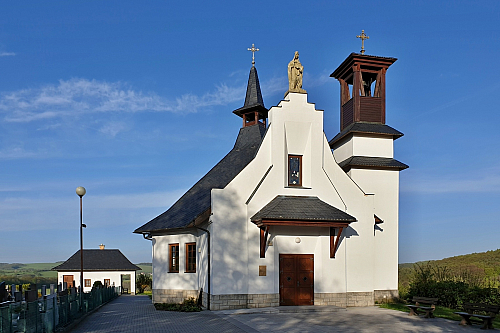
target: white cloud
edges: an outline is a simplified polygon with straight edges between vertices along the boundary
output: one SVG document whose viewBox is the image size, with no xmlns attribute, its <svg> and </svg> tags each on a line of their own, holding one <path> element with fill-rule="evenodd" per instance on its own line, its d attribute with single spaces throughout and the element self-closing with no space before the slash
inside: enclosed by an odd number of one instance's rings
<svg viewBox="0 0 500 333">
<path fill-rule="evenodd" d="M 73 79 L 69 80 L 60 80 L 57 85 L 46 85 L 39 88 L 27 89 L 0 94 L 0 112 L 5 114 L 4 120 L 8 122 L 29 122 L 60 117 L 73 117 L 88 113 L 107 112 L 172 112 L 185 113 L 196 112 L 201 108 L 219 105 L 225 105 L 242 99 L 245 92 L 245 86 L 231 87 L 225 84 L 216 86 L 214 91 L 206 93 L 200 96 L 192 94 L 186 94 L 173 100 L 162 97 L 153 92 L 145 93 L 137 91 L 121 82 L 110 83 L 103 81 L 80 79 Z"/>
<path fill-rule="evenodd" d="M 213 91 L 198 95 L 189 93 L 173 99 L 169 99 L 152 92 L 144 92 L 136 90 L 123 82 L 110 82 L 76 78 L 68 80 L 61 80 L 56 84 L 51 84 L 40 87 L 0 93 L 0 113 L 4 114 L 4 122 L 31 122 L 49 120 L 67 117 L 78 117 L 84 114 L 110 112 L 126 112 L 130 113 L 145 112 L 159 112 L 192 113 L 204 108 L 221 105 L 225 105 L 244 100 L 247 83 L 233 86 L 222 83 L 216 86 Z M 267 95 L 271 95 L 277 92 L 284 92 L 288 89 L 286 77 L 274 77 L 262 84 L 262 91 Z M 319 78 L 308 77 L 311 86 L 324 84 L 325 80 L 322 74 Z M 102 129 L 112 135 L 113 131 L 109 129 Z"/>
<path fill-rule="evenodd" d="M 280 77 L 273 77 L 269 80 L 264 82 L 261 84 L 261 88 L 263 95 L 268 96 L 272 95 L 278 92 L 282 92 L 284 94 L 288 89 L 288 85 L 287 78 L 284 76 Z"/>
<path fill-rule="evenodd" d="M 115 137 L 118 133 L 123 131 L 127 129 L 127 126 L 122 122 L 113 122 L 105 125 L 100 128 L 99 131 L 100 132 L 106 135 L 113 137 Z"/>
<path fill-rule="evenodd" d="M 9 56 L 14 56 L 17 54 L 13 52 L 0 52 L 0 57 Z"/>
<path fill-rule="evenodd" d="M 12 159 L 33 158 L 39 157 L 45 155 L 45 153 L 30 151 L 25 150 L 24 148 L 18 147 L 13 147 L 11 148 L 5 149 L 0 151 L 0 160 L 4 159 L 5 160 Z"/>
</svg>

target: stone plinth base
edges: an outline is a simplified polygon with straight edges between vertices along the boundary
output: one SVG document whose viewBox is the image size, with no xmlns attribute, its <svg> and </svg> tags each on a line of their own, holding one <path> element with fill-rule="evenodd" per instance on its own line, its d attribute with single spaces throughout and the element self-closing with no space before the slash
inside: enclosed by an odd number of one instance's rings
<svg viewBox="0 0 500 333">
<path fill-rule="evenodd" d="M 372 306 L 376 302 L 380 303 L 386 301 L 392 300 L 398 297 L 398 290 L 377 290 L 373 292 L 324 293 L 314 293 L 314 305 L 331 305 L 341 307 L 351 307 Z M 202 306 L 207 307 L 207 300 L 210 296 L 211 310 L 225 310 L 255 308 L 275 307 L 279 306 L 279 294 L 239 294 L 209 295 L 205 292 L 203 292 Z M 153 289 L 153 303 L 181 303 L 189 297 L 198 298 L 198 290 L 183 290 Z"/>
<path fill-rule="evenodd" d="M 279 294 L 229 294 L 225 295 L 212 295 L 211 302 L 211 310 L 225 310 L 238 309 L 255 308 L 274 307 L 279 306 Z"/>
<path fill-rule="evenodd" d="M 152 303 L 176 303 L 180 304 L 185 300 L 191 297 L 198 299 L 199 290 L 183 290 L 161 289 L 153 289 L 152 294 Z"/>
<path fill-rule="evenodd" d="M 340 307 L 352 307 L 369 306 L 374 305 L 374 292 L 349 292 L 347 293 L 314 293 L 314 305 L 332 305 Z"/>
<path fill-rule="evenodd" d="M 399 298 L 399 294 L 398 290 L 375 290 L 374 293 L 374 301 L 378 303 L 386 303 L 392 301 L 393 301 Z"/>
<path fill-rule="evenodd" d="M 211 310 L 221 310 L 240 309 L 253 308 L 274 307 L 279 306 L 279 294 L 228 294 L 226 295 L 211 295 L 211 300 L 210 304 Z M 197 299 L 199 292 L 196 290 L 182 290 L 160 289 L 153 289 L 152 296 L 152 303 L 181 303 L 190 297 Z M 207 300 L 209 296 L 206 292 L 203 292 L 202 301 L 202 306 L 207 307 Z"/>
</svg>

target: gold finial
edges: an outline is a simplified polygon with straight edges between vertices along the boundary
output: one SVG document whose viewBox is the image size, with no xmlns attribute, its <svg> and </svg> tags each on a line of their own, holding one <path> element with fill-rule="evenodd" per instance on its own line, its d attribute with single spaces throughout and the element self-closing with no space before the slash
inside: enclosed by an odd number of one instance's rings
<svg viewBox="0 0 500 333">
<path fill-rule="evenodd" d="M 254 58 L 255 52 L 259 51 L 259 49 L 257 48 L 255 48 L 254 44 L 252 44 L 252 48 L 247 48 L 249 49 L 247 50 L 252 52 L 252 66 L 256 65 L 255 64 L 255 56 Z"/>
<path fill-rule="evenodd" d="M 364 41 L 365 39 L 369 39 L 369 36 L 366 35 L 364 31 L 363 29 L 361 35 L 357 35 L 356 37 L 361 39 L 362 41 L 361 55 L 362 54 L 366 53 L 365 52 L 364 45 Z"/>
</svg>

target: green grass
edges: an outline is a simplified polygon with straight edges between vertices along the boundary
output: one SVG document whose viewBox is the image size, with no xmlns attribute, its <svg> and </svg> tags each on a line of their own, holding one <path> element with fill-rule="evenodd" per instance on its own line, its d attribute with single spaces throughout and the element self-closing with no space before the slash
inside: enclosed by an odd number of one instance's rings
<svg viewBox="0 0 500 333">
<path fill-rule="evenodd" d="M 433 313 L 435 317 L 458 321 L 462 320 L 460 316 L 453 313 L 459 311 L 448 308 L 440 306 L 436 306 L 436 308 Z M 384 303 L 379 305 L 379 307 L 389 309 L 396 310 L 409 313 L 410 309 L 404 304 L 400 303 Z M 500 317 L 498 316 L 493 320 L 493 324 L 495 328 L 500 328 Z"/>
</svg>

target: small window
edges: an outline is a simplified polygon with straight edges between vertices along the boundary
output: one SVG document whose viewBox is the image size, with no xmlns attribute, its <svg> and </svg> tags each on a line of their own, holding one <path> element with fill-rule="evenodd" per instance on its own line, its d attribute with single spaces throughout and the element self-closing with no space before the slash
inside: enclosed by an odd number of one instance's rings
<svg viewBox="0 0 500 333">
<path fill-rule="evenodd" d="M 104 285 L 105 287 L 109 287 L 111 284 L 110 283 L 110 279 L 104 279 Z"/>
<path fill-rule="evenodd" d="M 196 271 L 196 243 L 186 243 L 186 268 L 185 272 L 191 273 L 195 273 Z"/>
<path fill-rule="evenodd" d="M 84 286 L 87 287 L 91 287 L 91 279 L 84 279 Z"/>
<path fill-rule="evenodd" d="M 169 244 L 169 272 L 172 273 L 178 273 L 179 271 L 179 245 L 178 243 L 176 244 Z"/>
<path fill-rule="evenodd" d="M 288 185 L 291 186 L 302 186 L 302 156 L 298 155 L 288 155 Z"/>
</svg>

